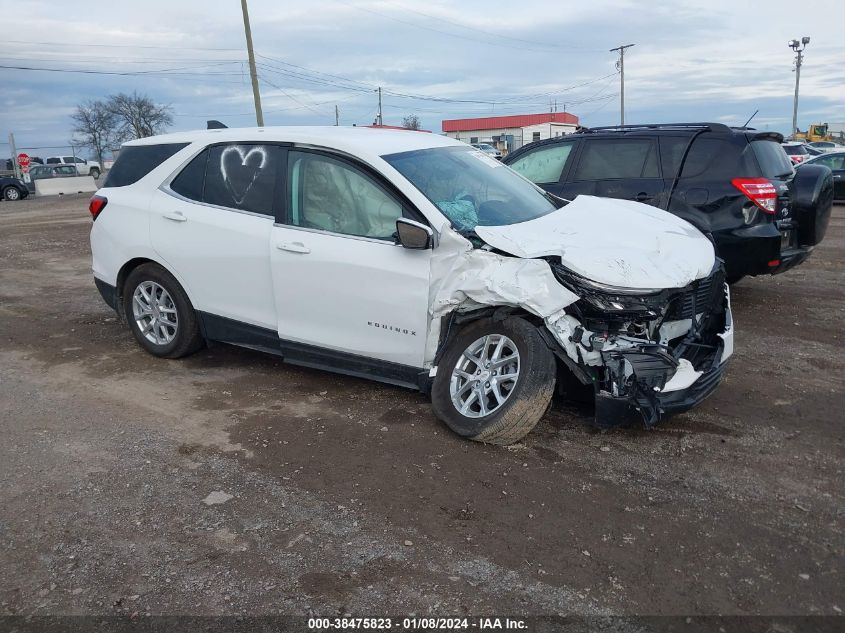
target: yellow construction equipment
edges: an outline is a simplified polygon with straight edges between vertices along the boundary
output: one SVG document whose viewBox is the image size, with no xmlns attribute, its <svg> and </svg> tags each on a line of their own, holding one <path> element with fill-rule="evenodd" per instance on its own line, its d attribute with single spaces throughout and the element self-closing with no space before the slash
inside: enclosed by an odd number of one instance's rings
<svg viewBox="0 0 845 633">
<path fill-rule="evenodd" d="M 829 134 L 829 127 L 827 123 L 812 123 L 806 132 L 796 131 L 793 135 L 794 140 L 802 140 L 807 142 L 824 141 L 834 141 L 833 135 Z"/>
</svg>

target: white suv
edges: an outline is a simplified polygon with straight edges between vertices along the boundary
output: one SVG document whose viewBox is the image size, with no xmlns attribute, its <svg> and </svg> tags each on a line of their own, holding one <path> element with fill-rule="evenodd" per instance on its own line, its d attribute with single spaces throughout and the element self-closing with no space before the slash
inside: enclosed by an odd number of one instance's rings
<svg viewBox="0 0 845 633">
<path fill-rule="evenodd" d="M 140 345 L 157 357 L 178 358 L 196 351 L 209 339 L 274 353 L 291 363 L 317 367 L 430 392 L 435 413 L 460 436 L 492 443 L 512 443 L 527 434 L 544 414 L 555 391 L 589 390 L 596 403 L 596 423 L 604 427 L 641 420 L 651 426 L 664 414 L 688 409 L 715 390 L 734 345 L 727 285 L 710 241 L 683 219 L 636 202 L 581 196 L 570 202 L 549 195 L 501 163 L 461 142 L 442 136 L 376 129 L 327 127 L 207 130 L 141 139 L 125 144 L 102 189 L 91 199 L 93 270 L 101 295 L 128 324 Z"/>
<path fill-rule="evenodd" d="M 55 156 L 49 157 L 45 160 L 45 165 L 72 165 L 76 167 L 79 175 L 84 176 L 91 175 L 96 181 L 102 172 L 102 168 L 97 161 L 89 160 L 74 156 Z"/>
</svg>

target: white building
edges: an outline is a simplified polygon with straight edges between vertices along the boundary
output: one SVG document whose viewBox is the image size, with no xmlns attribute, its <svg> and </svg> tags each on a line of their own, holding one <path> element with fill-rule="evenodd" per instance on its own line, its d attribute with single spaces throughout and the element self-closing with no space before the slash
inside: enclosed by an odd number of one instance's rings
<svg viewBox="0 0 845 633">
<path fill-rule="evenodd" d="M 510 152 L 530 142 L 546 139 L 574 132 L 579 125 L 578 117 L 570 113 L 556 113 L 515 115 L 449 120 L 442 120 L 442 130 L 447 136 L 469 143 L 489 143 L 504 153 Z"/>
</svg>

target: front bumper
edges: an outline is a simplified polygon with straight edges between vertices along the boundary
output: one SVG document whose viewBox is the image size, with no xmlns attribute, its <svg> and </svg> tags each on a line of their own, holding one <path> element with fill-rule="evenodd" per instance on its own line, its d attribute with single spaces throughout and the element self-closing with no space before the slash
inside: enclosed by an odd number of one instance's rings
<svg viewBox="0 0 845 633">
<path fill-rule="evenodd" d="M 654 344 L 645 344 L 603 354 L 604 363 L 613 379 L 610 390 L 595 388 L 595 425 L 600 428 L 631 425 L 640 421 L 649 428 L 670 415 L 686 411 L 696 406 L 713 393 L 720 383 L 734 346 L 734 331 L 729 291 L 725 286 L 724 317 L 702 338 L 711 344 L 704 347 L 695 343 L 694 365 L 684 357 L 676 358 L 667 348 Z"/>
</svg>

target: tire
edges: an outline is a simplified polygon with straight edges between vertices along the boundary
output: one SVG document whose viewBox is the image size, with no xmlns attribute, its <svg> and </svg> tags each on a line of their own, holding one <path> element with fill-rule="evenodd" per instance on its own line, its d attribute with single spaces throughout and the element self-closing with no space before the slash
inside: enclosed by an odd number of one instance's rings
<svg viewBox="0 0 845 633">
<path fill-rule="evenodd" d="M 185 292 L 174 276 L 157 264 L 149 263 L 137 267 L 128 276 L 123 289 L 122 305 L 125 317 L 135 338 L 144 349 L 155 356 L 173 359 L 190 355 L 202 347 L 204 343 L 196 314 Z M 156 305 L 152 313 L 143 313 L 152 305 Z M 147 326 L 143 331 L 141 323 Z M 139 292 L 139 300 L 134 298 Z"/>
<path fill-rule="evenodd" d="M 432 405 L 436 416 L 458 435 L 477 441 L 493 444 L 508 445 L 520 440 L 534 428 L 549 407 L 555 386 L 556 368 L 553 355 L 533 325 L 518 317 L 510 317 L 504 320 L 483 319 L 470 323 L 451 342 L 439 364 L 432 390 Z M 489 375 L 496 363 L 488 363 L 484 370 L 479 370 L 479 364 L 469 360 L 463 353 L 470 352 L 479 360 L 494 358 L 497 344 L 503 337 L 506 341 L 502 348 L 502 357 L 509 358 L 509 346 L 514 345 L 518 354 L 517 377 L 512 383 L 506 378 L 513 374 L 513 365 L 502 367 L 499 377 Z M 461 398 L 475 390 L 475 397 L 467 396 L 463 403 L 467 413 L 461 413 L 453 397 Z M 495 390 L 480 397 L 479 384 L 486 390 L 491 384 Z M 497 404 L 496 393 L 505 398 Z M 490 413 L 484 414 L 484 409 L 495 406 Z M 488 407 L 481 408 L 482 398 Z"/>
<path fill-rule="evenodd" d="M 93 177 L 96 181 L 100 176 L 100 172 L 97 168 L 93 168 L 89 171 L 89 175 Z"/>
<path fill-rule="evenodd" d="M 8 201 L 17 201 L 23 198 L 21 191 L 15 186 L 7 186 L 3 191 L 3 198 Z"/>
</svg>

